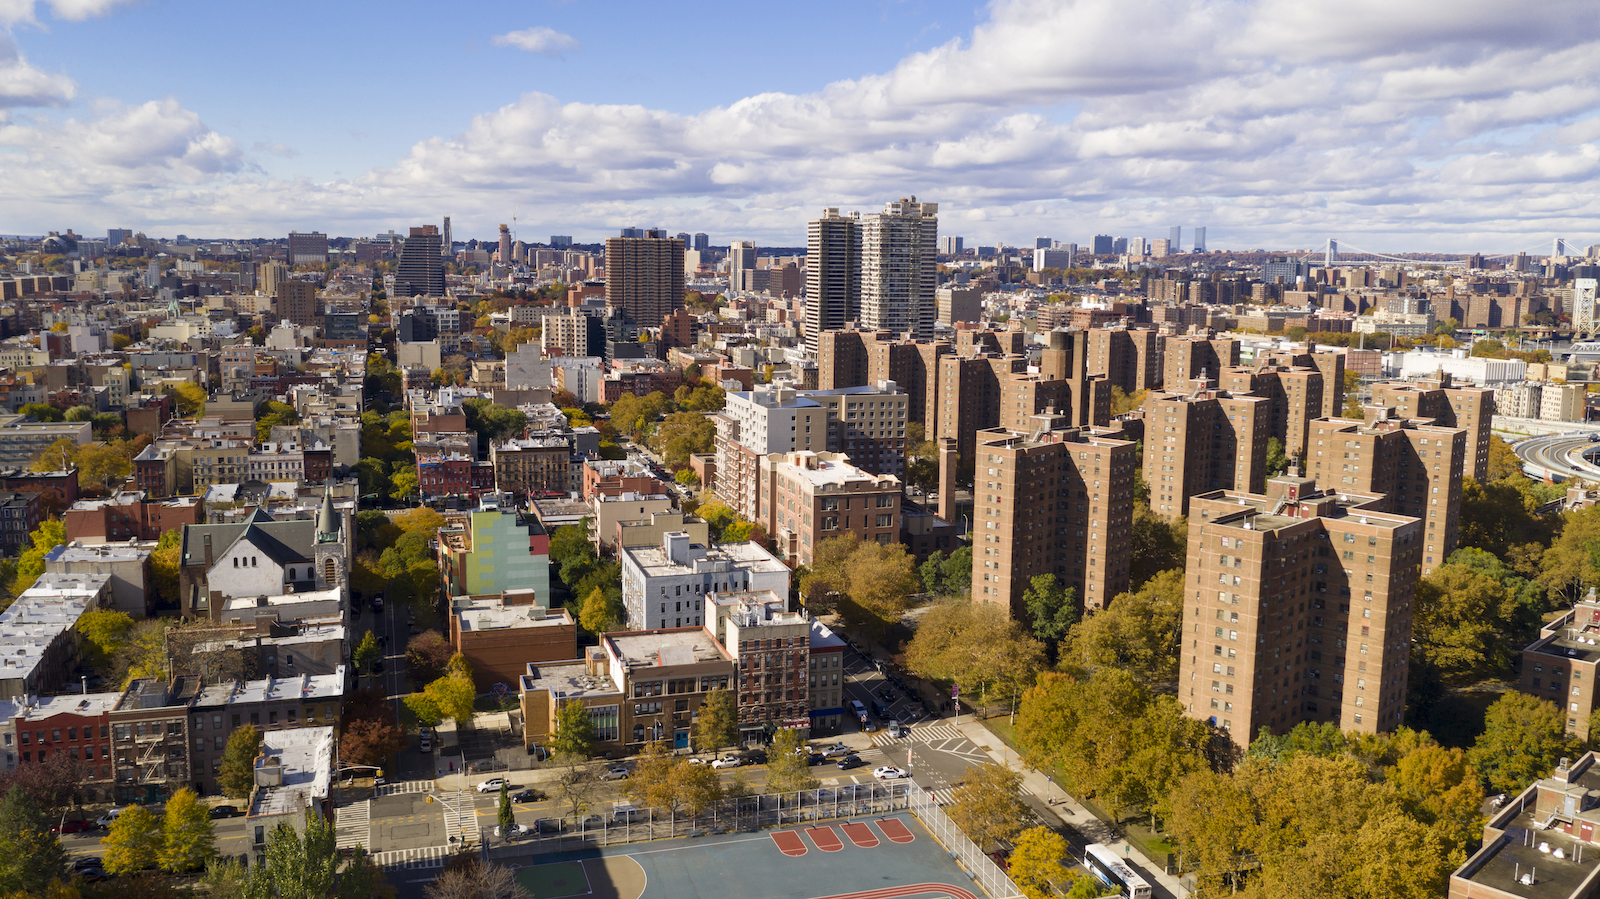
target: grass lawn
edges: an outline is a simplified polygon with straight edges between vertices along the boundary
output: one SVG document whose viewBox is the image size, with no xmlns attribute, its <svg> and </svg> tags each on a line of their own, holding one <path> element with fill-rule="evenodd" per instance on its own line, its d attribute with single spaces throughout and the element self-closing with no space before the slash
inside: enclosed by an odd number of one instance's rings
<svg viewBox="0 0 1600 899">
<path fill-rule="evenodd" d="M 1486 682 L 1468 687 L 1448 689 L 1436 704 L 1416 720 L 1407 722 L 1409 727 L 1428 731 L 1442 746 L 1469 749 L 1484 729 L 1486 709 L 1502 697 L 1510 688 L 1503 682 Z"/>
</svg>

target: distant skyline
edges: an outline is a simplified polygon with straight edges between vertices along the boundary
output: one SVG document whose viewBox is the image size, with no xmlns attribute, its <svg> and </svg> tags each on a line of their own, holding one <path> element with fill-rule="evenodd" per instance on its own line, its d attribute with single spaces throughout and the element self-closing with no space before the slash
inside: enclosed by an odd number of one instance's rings
<svg viewBox="0 0 1600 899">
<path fill-rule="evenodd" d="M 1553 0 L 1536 10 L 1504 0 L 1389 3 L 1347 0 L 1333 13 L 1300 0 L 1045 0 L 824 2 L 805 7 L 707 2 L 688 8 L 637 3 L 487 2 L 462 12 L 420 3 L 276 4 L 272 10 L 185 0 L 0 0 L 0 234 L 129 227 L 153 235 L 280 236 L 297 229 L 365 237 L 451 217 L 457 238 L 489 238 L 515 215 L 518 238 L 538 242 L 560 233 L 591 243 L 632 225 L 801 247 L 807 222 L 827 206 L 870 212 L 904 195 L 940 204 L 939 231 L 978 244 L 1029 246 L 1038 235 L 1083 244 L 1095 233 L 1157 239 L 1174 225 L 1207 227 L 1210 249 L 1317 248 L 1329 237 L 1372 251 L 1543 253 L 1557 236 L 1579 251 L 1600 238 L 1600 21 L 1589 2 Z"/>
</svg>

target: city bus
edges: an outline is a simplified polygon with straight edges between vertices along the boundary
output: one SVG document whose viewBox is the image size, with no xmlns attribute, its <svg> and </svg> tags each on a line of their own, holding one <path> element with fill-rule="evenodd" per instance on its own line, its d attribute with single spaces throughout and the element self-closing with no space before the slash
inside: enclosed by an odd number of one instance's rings
<svg viewBox="0 0 1600 899">
<path fill-rule="evenodd" d="M 1134 871 L 1132 867 L 1103 844 L 1091 844 L 1086 847 L 1083 862 L 1085 868 L 1107 886 L 1119 890 L 1131 899 L 1151 899 L 1151 886 Z"/>
</svg>

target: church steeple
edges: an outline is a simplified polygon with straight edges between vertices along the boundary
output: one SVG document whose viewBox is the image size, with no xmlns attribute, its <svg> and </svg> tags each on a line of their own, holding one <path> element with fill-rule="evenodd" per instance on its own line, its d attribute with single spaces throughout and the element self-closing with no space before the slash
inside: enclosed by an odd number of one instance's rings
<svg viewBox="0 0 1600 899">
<path fill-rule="evenodd" d="M 339 517 L 334 507 L 331 495 L 331 485 L 325 483 L 325 492 L 316 520 L 317 539 L 319 543 L 338 542 L 341 528 Z"/>
</svg>

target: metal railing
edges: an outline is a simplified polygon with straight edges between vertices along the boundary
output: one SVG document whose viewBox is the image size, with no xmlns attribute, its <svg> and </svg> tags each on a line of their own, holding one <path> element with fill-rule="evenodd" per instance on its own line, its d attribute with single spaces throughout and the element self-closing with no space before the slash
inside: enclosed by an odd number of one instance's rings
<svg viewBox="0 0 1600 899">
<path fill-rule="evenodd" d="M 1021 899 L 1021 891 L 986 853 L 969 839 L 942 810 L 932 794 L 913 784 L 910 793 L 910 809 L 950 855 L 983 889 L 993 899 Z"/>
</svg>

